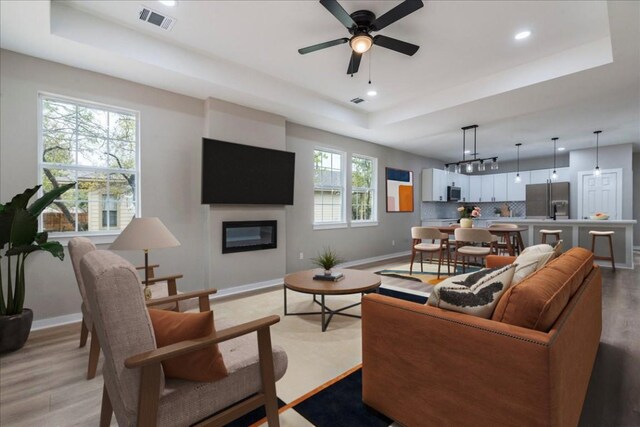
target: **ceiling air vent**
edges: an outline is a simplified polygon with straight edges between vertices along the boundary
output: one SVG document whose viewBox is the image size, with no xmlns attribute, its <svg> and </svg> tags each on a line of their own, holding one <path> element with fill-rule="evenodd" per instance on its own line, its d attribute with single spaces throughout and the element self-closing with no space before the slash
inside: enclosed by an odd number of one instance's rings
<svg viewBox="0 0 640 427">
<path fill-rule="evenodd" d="M 146 22 L 150 23 L 162 29 L 167 30 L 171 30 L 176 20 L 176 19 L 162 14 L 149 8 L 145 6 L 142 6 L 142 9 L 139 14 L 139 19 Z"/>
<path fill-rule="evenodd" d="M 364 102 L 364 99 L 357 97 L 352 99 L 349 101 L 355 104 L 358 104 Z"/>
</svg>

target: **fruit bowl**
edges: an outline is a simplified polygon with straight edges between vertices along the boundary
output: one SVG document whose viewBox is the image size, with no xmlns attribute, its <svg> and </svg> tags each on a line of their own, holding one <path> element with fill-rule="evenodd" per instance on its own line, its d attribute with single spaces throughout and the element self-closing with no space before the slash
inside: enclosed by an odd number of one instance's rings
<svg viewBox="0 0 640 427">
<path fill-rule="evenodd" d="M 601 213 L 597 213 L 594 215 L 590 215 L 590 219 L 593 220 L 607 220 L 609 217 L 609 215 Z"/>
</svg>

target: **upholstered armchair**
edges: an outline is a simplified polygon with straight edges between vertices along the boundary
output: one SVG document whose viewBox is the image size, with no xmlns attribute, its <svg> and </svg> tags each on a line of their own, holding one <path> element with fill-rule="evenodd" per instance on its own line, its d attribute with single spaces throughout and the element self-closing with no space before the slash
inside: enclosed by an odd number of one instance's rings
<svg viewBox="0 0 640 427">
<path fill-rule="evenodd" d="M 204 425 L 223 425 L 245 413 L 264 405 L 270 426 L 279 426 L 275 382 L 283 376 L 287 367 L 287 355 L 280 347 L 271 347 L 270 326 L 278 322 L 280 317 L 274 315 L 240 325 L 226 328 L 224 321 L 217 319 L 215 323 L 217 331 L 206 337 L 177 343 L 157 348 L 154 332 L 146 306 L 140 280 L 131 264 L 112 252 L 97 250 L 85 255 L 80 265 L 89 308 L 92 314 L 93 328 L 99 338 L 105 361 L 103 370 L 104 386 L 100 426 L 109 425 L 113 411 L 120 426 L 179 426 L 195 424 Z M 218 344 L 229 376 L 213 382 L 196 382 L 166 378 L 161 365 L 162 361 L 211 346 Z M 174 301 L 185 297 L 178 295 L 164 299 Z M 201 308 L 208 309 L 208 304 L 202 303 Z"/>
<path fill-rule="evenodd" d="M 96 246 L 92 243 L 90 239 L 83 237 L 75 237 L 69 240 L 68 246 L 69 252 L 79 291 L 82 299 L 81 310 L 83 317 L 81 326 L 80 343 L 81 348 L 86 345 L 89 333 L 91 331 L 91 338 L 89 358 L 87 373 L 87 379 L 91 379 L 95 377 L 100 351 L 99 341 L 93 332 L 93 325 L 91 313 L 88 307 L 85 288 L 82 277 L 80 273 L 80 260 L 88 253 L 96 250 Z M 154 270 L 158 265 L 149 265 L 149 280 L 152 291 L 152 300 L 155 301 L 154 307 L 165 309 L 176 309 L 178 302 L 166 302 L 158 305 L 157 301 L 168 296 L 172 296 L 177 294 L 176 280 L 182 277 L 182 275 L 177 275 L 162 277 L 155 277 Z M 193 300 L 181 303 L 179 307 L 181 311 L 197 307 L 193 304 Z M 137 270 L 144 270 L 145 267 L 136 267 Z"/>
</svg>

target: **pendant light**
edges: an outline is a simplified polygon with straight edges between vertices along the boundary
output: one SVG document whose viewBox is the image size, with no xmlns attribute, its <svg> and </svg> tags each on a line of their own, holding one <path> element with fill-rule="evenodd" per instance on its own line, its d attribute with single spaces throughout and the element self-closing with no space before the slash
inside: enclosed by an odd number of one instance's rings
<svg viewBox="0 0 640 427">
<path fill-rule="evenodd" d="M 558 179 L 558 177 L 556 169 L 556 159 L 557 143 L 558 137 L 553 137 L 552 140 L 554 144 L 553 163 L 553 171 L 551 177 L 552 180 L 554 181 Z"/>
<path fill-rule="evenodd" d="M 600 176 L 601 172 L 599 166 L 599 134 L 603 131 L 599 130 L 598 131 L 594 131 L 594 134 L 596 134 L 596 164 L 593 175 L 597 177 Z"/>
<path fill-rule="evenodd" d="M 477 164 L 477 170 L 481 172 L 485 170 L 487 162 L 490 162 L 490 170 L 498 170 L 498 157 L 479 158 L 477 156 L 478 153 L 477 148 L 477 131 L 478 125 L 470 125 L 461 128 L 463 131 L 463 153 L 462 160 L 454 163 L 449 163 L 445 164 L 445 168 L 449 169 L 453 166 L 456 173 L 460 173 L 463 169 L 467 173 L 473 173 Z M 473 158 L 466 159 L 467 150 L 466 149 L 466 131 L 472 129 L 474 132 L 474 137 Z"/>
<path fill-rule="evenodd" d="M 519 183 L 521 182 L 521 178 L 519 172 L 519 155 L 520 147 L 522 144 L 523 143 L 518 143 L 514 145 L 517 147 L 517 171 L 515 179 L 515 183 Z"/>
</svg>

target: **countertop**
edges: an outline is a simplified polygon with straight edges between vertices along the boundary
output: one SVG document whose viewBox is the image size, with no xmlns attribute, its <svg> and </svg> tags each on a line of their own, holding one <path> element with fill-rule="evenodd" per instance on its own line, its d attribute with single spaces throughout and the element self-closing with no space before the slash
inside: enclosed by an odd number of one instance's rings
<svg viewBox="0 0 640 427">
<path fill-rule="evenodd" d="M 530 219 L 519 217 L 512 217 L 510 218 L 498 218 L 486 219 L 487 221 L 498 222 L 515 222 L 527 224 L 535 224 L 539 223 L 550 224 L 579 225 L 598 225 L 606 227 L 607 224 L 618 225 L 629 225 L 636 224 L 638 220 L 602 220 L 580 219 L 560 219 L 556 220 L 550 219 Z"/>
</svg>

